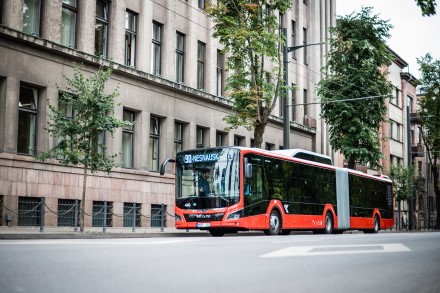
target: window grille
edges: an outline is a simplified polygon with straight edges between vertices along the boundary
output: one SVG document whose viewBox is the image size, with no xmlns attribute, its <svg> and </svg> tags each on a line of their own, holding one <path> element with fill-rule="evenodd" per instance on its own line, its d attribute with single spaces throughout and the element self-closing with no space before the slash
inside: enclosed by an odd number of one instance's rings
<svg viewBox="0 0 440 293">
<path fill-rule="evenodd" d="M 58 216 L 57 225 L 63 227 L 72 227 L 79 226 L 80 203 L 80 201 L 76 201 L 77 203 L 77 207 L 75 208 L 75 200 L 65 199 L 58 199 Z M 75 226 L 75 210 L 77 211 L 77 215 L 76 218 L 77 222 Z"/>
<path fill-rule="evenodd" d="M 153 205 L 152 203 L 151 208 L 151 227 L 161 227 L 161 219 L 166 209 L 166 206 L 164 206 L 164 210 L 162 210 L 162 205 Z M 166 218 L 164 215 L 164 227 L 166 227 Z"/>
<path fill-rule="evenodd" d="M 126 227 L 133 227 L 133 213 L 137 213 L 135 215 L 135 227 L 141 227 L 141 204 L 139 203 L 135 203 L 135 207 L 133 210 L 133 203 L 124 203 L 124 211 L 123 226 Z"/>
<path fill-rule="evenodd" d="M 93 204 L 92 225 L 92 227 L 102 227 L 103 225 L 103 221 L 105 212 L 104 207 L 105 202 L 103 201 L 94 201 Z M 106 227 L 112 227 L 112 220 L 113 202 L 107 202 L 106 217 Z"/>
<path fill-rule="evenodd" d="M 33 197 L 18 197 L 18 226 L 39 226 L 41 221 L 40 216 L 40 208 L 41 198 Z"/>
</svg>

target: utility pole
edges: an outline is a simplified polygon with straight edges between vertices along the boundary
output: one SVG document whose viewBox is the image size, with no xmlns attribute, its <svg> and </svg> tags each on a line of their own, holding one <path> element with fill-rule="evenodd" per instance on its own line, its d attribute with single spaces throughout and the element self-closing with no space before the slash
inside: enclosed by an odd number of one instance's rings
<svg viewBox="0 0 440 293">
<path fill-rule="evenodd" d="M 290 111 L 289 113 L 290 103 L 288 85 L 288 53 L 299 49 L 305 47 L 309 46 L 325 44 L 325 42 L 321 42 L 319 43 L 305 44 L 303 45 L 288 47 L 286 43 L 283 49 L 283 60 L 284 84 L 286 89 L 285 92 L 285 97 L 284 95 L 285 100 L 283 110 L 283 116 L 284 120 L 283 127 L 283 143 L 284 149 L 290 149 Z M 283 28 L 283 33 L 287 43 L 287 28 Z"/>
</svg>

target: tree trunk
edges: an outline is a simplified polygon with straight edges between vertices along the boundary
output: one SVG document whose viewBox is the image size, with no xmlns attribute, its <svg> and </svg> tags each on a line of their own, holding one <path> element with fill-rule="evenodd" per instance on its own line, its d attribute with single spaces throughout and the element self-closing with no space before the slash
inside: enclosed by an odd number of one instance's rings
<svg viewBox="0 0 440 293">
<path fill-rule="evenodd" d="M 348 160 L 348 168 L 350 169 L 355 170 L 356 166 L 356 161 L 354 159 L 350 158 Z"/>
<path fill-rule="evenodd" d="M 83 181 L 83 187 L 81 204 L 80 217 L 80 232 L 83 233 L 84 231 L 84 227 L 85 209 L 86 189 L 87 182 L 88 168 L 87 166 L 86 166 L 84 166 Z"/>
<path fill-rule="evenodd" d="M 267 124 L 267 123 L 262 122 L 257 124 L 256 123 L 254 130 L 254 145 L 256 148 L 260 148 L 262 147 L 263 137 L 264 131 Z"/>
</svg>

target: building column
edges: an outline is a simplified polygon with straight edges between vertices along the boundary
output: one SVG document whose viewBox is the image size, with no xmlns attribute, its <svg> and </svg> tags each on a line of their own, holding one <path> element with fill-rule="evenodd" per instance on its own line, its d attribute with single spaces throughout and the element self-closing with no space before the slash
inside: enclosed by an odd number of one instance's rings
<svg viewBox="0 0 440 293">
<path fill-rule="evenodd" d="M 6 82 L 6 93 L 5 110 L 4 121 L 6 122 L 4 125 L 4 148 L 4 152 L 8 153 L 17 154 L 17 143 L 18 127 L 19 105 L 20 81 L 17 79 L 11 77 L 7 77 Z"/>
<path fill-rule="evenodd" d="M 95 22 L 96 22 L 95 16 L 96 14 L 96 1 L 78 0 L 78 23 L 77 30 L 77 49 L 86 53 L 94 55 Z"/>
<path fill-rule="evenodd" d="M 3 25 L 15 30 L 22 31 L 23 29 L 23 0 L 4 0 L 3 3 Z"/>
</svg>

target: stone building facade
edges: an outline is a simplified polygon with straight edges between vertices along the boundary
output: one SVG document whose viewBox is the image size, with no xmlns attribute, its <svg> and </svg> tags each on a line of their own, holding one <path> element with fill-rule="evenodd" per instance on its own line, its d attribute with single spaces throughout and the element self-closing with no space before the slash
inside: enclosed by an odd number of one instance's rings
<svg viewBox="0 0 440 293">
<path fill-rule="evenodd" d="M 72 225 L 75 202 L 81 199 L 82 185 L 82 168 L 60 166 L 56 161 L 42 162 L 36 160 L 35 155 L 54 146 L 55 141 L 45 130 L 49 113 L 48 102 L 56 106 L 59 93 L 67 86 L 63 76 L 72 77 L 74 66 L 82 66 L 86 73 L 95 73 L 100 65 L 112 66 L 113 73 L 108 84 L 109 89 L 120 87 L 115 112 L 116 118 L 135 121 L 134 129 L 119 129 L 112 138 L 106 133 L 104 140 L 110 154 L 120 154 L 122 168 L 115 168 L 110 176 L 99 172 L 89 177 L 86 204 L 86 227 L 99 226 L 106 216 L 106 226 L 131 226 L 131 211 L 136 210 L 135 225 L 144 227 L 157 226 L 157 215 L 164 213 L 167 226 L 174 226 L 174 176 L 171 169 L 164 177 L 158 174 L 160 163 L 180 150 L 221 145 L 252 146 L 252 133 L 243 128 L 227 132 L 222 118 L 228 113 L 231 105 L 224 90 L 227 74 L 220 44 L 211 35 L 212 22 L 204 12 L 205 1 L 195 0 L 95 0 L 0 0 L 0 225 L 6 225 L 8 219 L 12 225 L 37 225 L 43 221 L 48 226 Z M 290 148 L 301 148 L 328 154 L 325 126 L 319 119 L 319 105 L 295 106 L 315 100 L 315 85 L 321 78 L 320 69 L 326 62 L 325 57 L 328 44 L 295 51 L 289 58 L 289 84 L 295 84 L 299 89 L 291 94 L 292 112 L 290 124 L 291 142 Z M 287 28 L 289 45 L 323 42 L 328 36 L 328 28 L 336 24 L 335 0 L 298 1 L 294 0 L 291 12 L 283 16 L 281 25 Z M 283 148 L 283 114 L 280 107 L 275 108 L 264 136 L 264 146 L 269 149 Z M 40 205 L 45 207 L 43 216 L 39 215 Z M 101 213 L 105 206 L 106 215 Z"/>
</svg>

